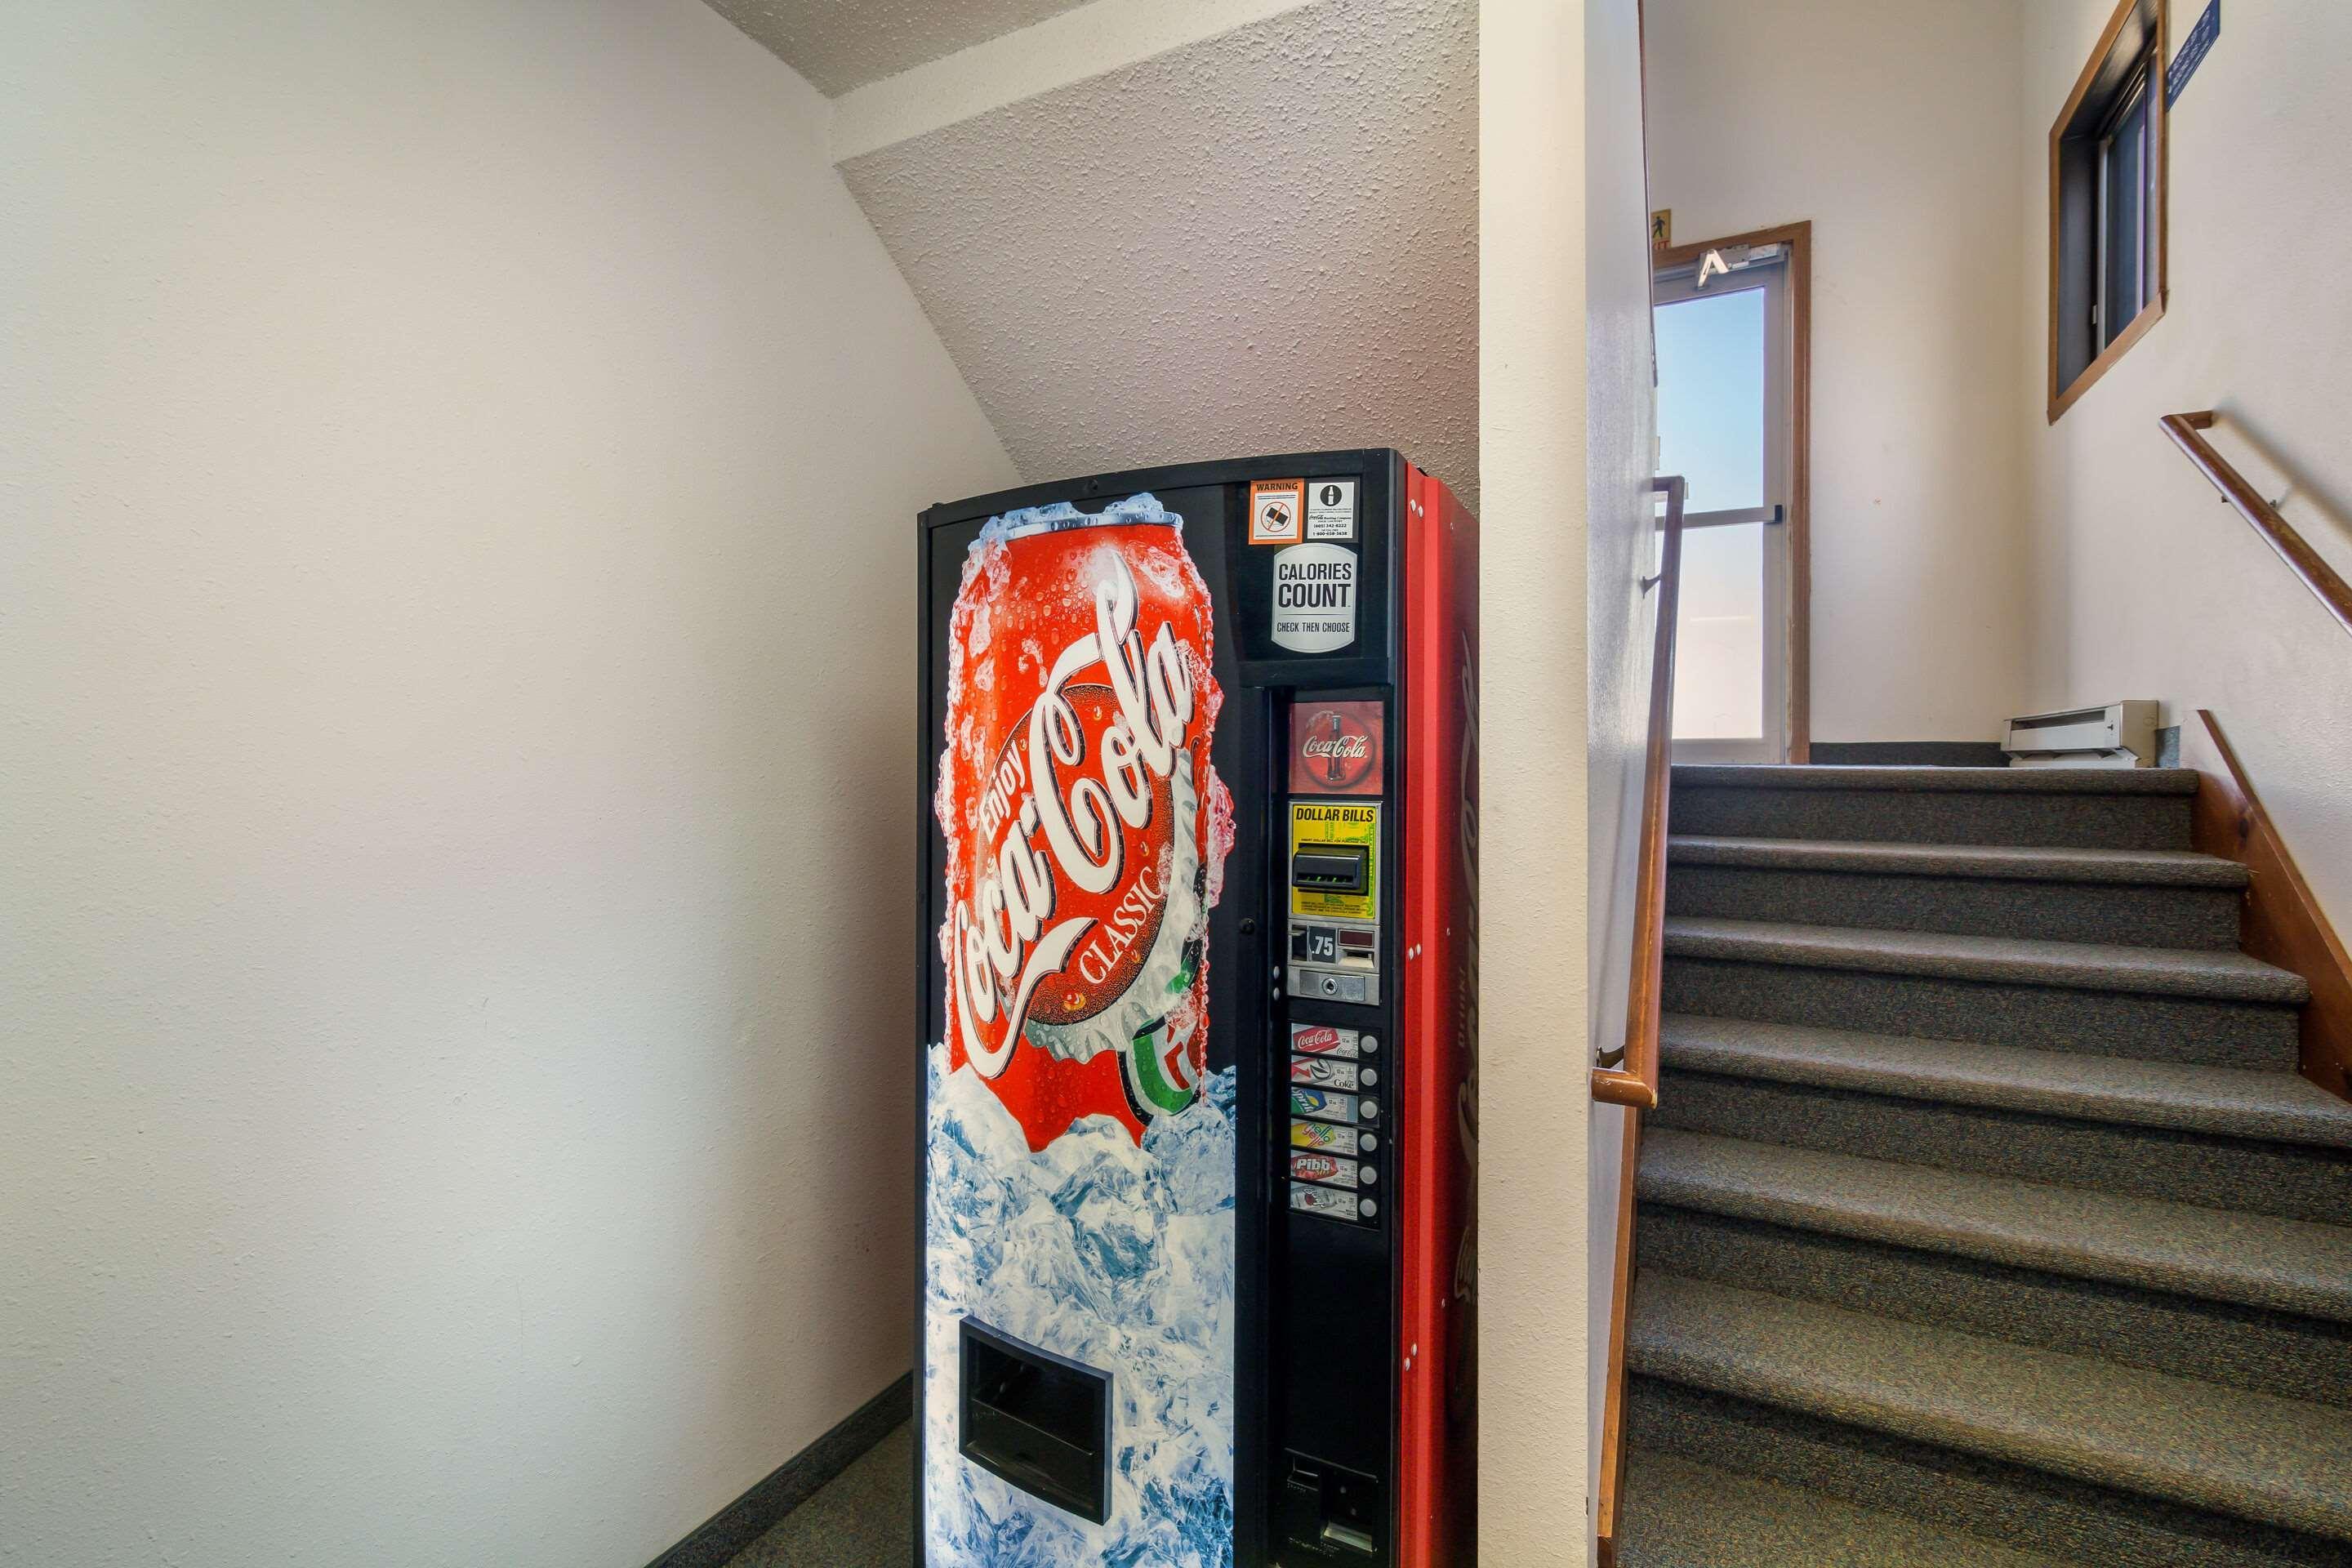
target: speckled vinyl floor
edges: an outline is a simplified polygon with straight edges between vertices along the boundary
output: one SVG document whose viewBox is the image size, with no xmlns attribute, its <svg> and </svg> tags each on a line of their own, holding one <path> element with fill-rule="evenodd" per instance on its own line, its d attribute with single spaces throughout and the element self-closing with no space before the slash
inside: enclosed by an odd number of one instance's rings
<svg viewBox="0 0 2352 1568">
<path fill-rule="evenodd" d="M 901 1426 L 735 1558 L 729 1568 L 903 1568 L 911 1559 L 911 1426 Z"/>
</svg>

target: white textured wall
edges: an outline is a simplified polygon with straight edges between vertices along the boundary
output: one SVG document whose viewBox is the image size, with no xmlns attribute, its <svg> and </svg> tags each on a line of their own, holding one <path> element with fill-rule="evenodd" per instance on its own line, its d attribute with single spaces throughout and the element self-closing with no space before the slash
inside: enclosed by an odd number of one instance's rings
<svg viewBox="0 0 2352 1568">
<path fill-rule="evenodd" d="M 1011 481 L 1011 467 L 820 148 L 822 102 L 698 0 L 83 0 L 0 14 L 0 1563 L 33 1564 L 638 1565 L 904 1371 L 910 1345 L 911 512 L 929 500 Z"/>
<path fill-rule="evenodd" d="M 933 0 L 860 0 L 853 7 L 835 0 L 708 0 L 709 4 L 796 69 L 822 93 L 836 98 L 860 86 L 900 73 L 1012 31 L 1024 30 L 1082 4 L 1084 0 L 961 0 L 950 5 Z"/>
<path fill-rule="evenodd" d="M 1477 6 L 1469 0 L 1321 0 L 848 160 L 844 174 L 1027 479 L 1042 481 L 1139 465 L 1327 447 L 1395 445 L 1477 507 Z M 985 68 L 985 58 L 958 58 L 953 72 Z"/>
<path fill-rule="evenodd" d="M 2284 514 L 2341 572 L 2352 576 L 2351 300 L 2336 274 L 2352 237 L 2352 98 L 2347 98 L 2345 63 L 2352 60 L 2352 8 L 2334 0 L 2277 0 L 2225 5 L 2221 38 L 2186 89 L 2170 120 L 2169 304 L 2165 318 L 2053 426 L 2045 425 L 2047 132 L 2113 6 L 2089 0 L 2053 0 L 2030 8 L 2023 75 L 2021 278 L 2029 301 L 2020 333 L 2034 614 L 2029 702 L 2036 706 L 2160 698 L 2168 721 L 2194 725 L 2197 707 L 2214 710 L 2301 868 L 2340 931 L 2352 922 L 2352 639 L 2162 435 L 2160 415 L 2211 407 L 2226 416 L 2210 438 L 2267 497 L 2289 496 Z M 2203 5 L 2173 0 L 2174 47 Z"/>
<path fill-rule="evenodd" d="M 1589 331 L 1588 307 L 1623 267 L 1605 241 L 1587 252 L 1588 198 L 1607 210 L 1622 203 L 1610 148 L 1636 158 L 1637 123 L 1587 125 L 1589 3 L 1597 103 L 1617 101 L 1618 0 L 1487 0 L 1480 6 L 1479 358 L 1482 505 L 1480 1092 L 1479 1250 L 1479 1560 L 1519 1568 L 1586 1563 L 1590 1553 L 1587 1009 L 1594 995 L 1593 953 L 1607 950 L 1586 899 L 1605 905 L 1609 874 L 1590 851 L 1591 820 L 1615 821 L 1610 762 L 1587 773 L 1593 730 L 1614 731 L 1622 720 L 1587 689 L 1618 674 L 1622 625 L 1588 633 L 1588 600 L 1613 607 L 1622 596 L 1594 580 L 1623 552 L 1587 514 L 1620 461 L 1602 447 L 1641 416 L 1595 406 L 1625 345 L 1606 315 Z"/>
<path fill-rule="evenodd" d="M 1684 243 L 1810 218 L 1812 225 L 1812 738 L 1829 741 L 1995 739 L 2020 700 L 2028 658 L 2019 423 L 2023 391 L 2015 321 L 2040 307 L 2014 267 L 2024 172 L 2018 157 L 2019 49 L 2022 0 L 1648 0 L 1651 205 L 1673 209 L 1675 239 Z"/>
<path fill-rule="evenodd" d="M 1588 606 L 1588 892 L 1589 1033 L 1595 1047 L 1622 1043 L 1627 1016 L 1654 622 L 1640 580 L 1649 571 L 1655 546 L 1654 504 L 1651 498 L 1656 429 L 1643 142 L 1640 19 L 1637 0 L 1587 0 L 1585 251 L 1586 255 Z M 1599 1439 L 1608 1368 L 1605 1350 L 1613 1295 L 1615 1226 L 1626 1111 L 1596 1103 L 1590 1106 L 1590 1392 L 1591 1479 L 1598 1484 Z"/>
<path fill-rule="evenodd" d="M 1004 4 L 1055 13 L 1026 26 L 971 37 L 978 40 L 832 98 L 830 147 L 839 163 L 996 110 L 1201 43 L 1315 0 L 1188 0 L 1173 6 L 1165 0 L 1087 0 L 1072 7 L 1060 0 L 989 0 L 988 5 L 939 5 L 935 0 L 904 0 L 904 9 L 929 17 L 940 30 L 964 33 L 984 11 Z M 835 0 L 792 0 L 796 5 L 829 13 L 828 29 L 866 40 L 870 29 L 871 6 L 843 7 Z M 713 0 L 724 9 L 738 0 Z M 789 63 L 793 51 L 779 48 Z"/>
</svg>

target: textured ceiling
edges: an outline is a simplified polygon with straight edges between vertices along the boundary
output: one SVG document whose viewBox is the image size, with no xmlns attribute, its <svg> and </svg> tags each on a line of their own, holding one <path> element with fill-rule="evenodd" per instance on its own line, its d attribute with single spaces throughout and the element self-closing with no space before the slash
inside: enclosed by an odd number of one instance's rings
<svg viewBox="0 0 2352 1568">
<path fill-rule="evenodd" d="M 829 98 L 1075 8 L 1085 0 L 707 0 L 711 6 L 774 53 Z"/>
<path fill-rule="evenodd" d="M 1040 481 L 1134 465 L 1355 445 L 1394 445 L 1475 500 L 1477 416 L 1475 0 L 1325 0 L 851 160 L 841 169 L 1026 479 Z"/>
</svg>

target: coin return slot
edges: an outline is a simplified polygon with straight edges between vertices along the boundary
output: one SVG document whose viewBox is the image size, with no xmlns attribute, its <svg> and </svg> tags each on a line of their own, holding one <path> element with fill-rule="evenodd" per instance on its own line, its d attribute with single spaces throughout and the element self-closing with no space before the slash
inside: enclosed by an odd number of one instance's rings
<svg viewBox="0 0 2352 1568">
<path fill-rule="evenodd" d="M 968 1318 L 961 1325 L 960 1450 L 963 1457 L 1025 1492 L 1095 1523 L 1106 1523 L 1109 1499 L 1110 1375 L 1010 1338 Z"/>
<path fill-rule="evenodd" d="M 1292 884 L 1297 889 L 1323 892 L 1362 894 L 1369 886 L 1370 855 L 1367 846 L 1349 844 L 1320 844 L 1298 847 L 1292 858 Z"/>
<path fill-rule="evenodd" d="M 1320 1561 L 1345 1562 L 1378 1558 L 1381 1547 L 1383 1503 L 1381 1484 L 1372 1477 L 1292 1453 L 1287 1479 L 1278 1501 L 1280 1532 L 1293 1546 L 1309 1550 Z"/>
</svg>

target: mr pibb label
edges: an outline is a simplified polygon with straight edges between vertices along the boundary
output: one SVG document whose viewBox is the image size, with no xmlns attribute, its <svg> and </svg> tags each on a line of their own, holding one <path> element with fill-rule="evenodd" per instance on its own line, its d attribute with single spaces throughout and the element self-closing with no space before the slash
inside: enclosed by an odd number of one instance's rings
<svg viewBox="0 0 2352 1568">
<path fill-rule="evenodd" d="M 1360 1172 L 1369 1172 L 1355 1161 L 1323 1153 L 1294 1152 L 1290 1158 L 1291 1173 L 1294 1179 L 1353 1189 L 1368 1183 L 1360 1180 Z"/>
</svg>

